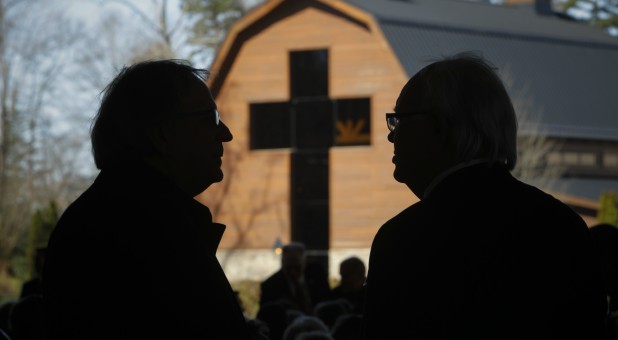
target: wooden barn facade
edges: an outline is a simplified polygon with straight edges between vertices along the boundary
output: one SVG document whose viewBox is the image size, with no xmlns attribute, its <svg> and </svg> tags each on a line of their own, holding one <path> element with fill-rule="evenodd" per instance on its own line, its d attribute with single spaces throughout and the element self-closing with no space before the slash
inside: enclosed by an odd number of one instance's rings
<svg viewBox="0 0 618 340">
<path fill-rule="evenodd" d="M 393 179 L 392 144 L 388 142 L 384 113 L 391 111 L 402 87 L 409 78 L 432 58 L 465 50 L 477 50 L 495 63 L 502 72 L 508 72 L 513 97 L 528 95 L 530 105 L 543 111 L 536 126 L 560 147 L 546 154 L 542 164 L 567 166 L 557 182 L 583 185 L 545 187 L 578 210 L 590 224 L 594 223 L 599 192 L 618 189 L 618 107 L 615 97 L 618 92 L 618 40 L 598 29 L 535 11 L 534 6 L 508 7 L 449 0 L 394 1 L 390 0 L 269 0 L 255 8 L 233 26 L 212 63 L 209 84 L 225 122 L 234 135 L 234 140 L 225 145 L 224 166 L 225 179 L 198 198 L 212 209 L 216 220 L 227 225 L 221 249 L 270 249 L 277 241 L 301 240 L 317 255 L 330 249 L 369 248 L 378 227 L 417 199 L 407 188 Z M 520 133 L 535 133 L 524 123 Z"/>
</svg>

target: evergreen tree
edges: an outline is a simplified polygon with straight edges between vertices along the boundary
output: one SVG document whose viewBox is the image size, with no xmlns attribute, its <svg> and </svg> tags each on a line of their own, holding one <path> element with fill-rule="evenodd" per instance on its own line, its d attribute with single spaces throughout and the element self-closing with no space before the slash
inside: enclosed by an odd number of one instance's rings
<svg viewBox="0 0 618 340">
<path fill-rule="evenodd" d="M 29 278 L 37 275 L 35 259 L 39 250 L 46 248 L 49 237 L 55 227 L 59 217 L 59 212 L 56 204 L 54 201 L 50 201 L 48 207 L 42 209 L 38 209 L 33 215 L 31 224 L 29 230 L 29 235 L 26 254 L 29 272 Z"/>
</svg>

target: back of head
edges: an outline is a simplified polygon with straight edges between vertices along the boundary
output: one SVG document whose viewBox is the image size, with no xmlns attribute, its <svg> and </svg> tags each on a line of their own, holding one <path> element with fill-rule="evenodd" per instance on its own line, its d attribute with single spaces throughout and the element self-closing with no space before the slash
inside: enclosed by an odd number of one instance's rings
<svg viewBox="0 0 618 340">
<path fill-rule="evenodd" d="M 347 258 L 340 263 L 340 274 L 342 277 L 352 275 L 360 276 L 364 277 L 366 274 L 366 267 L 363 261 L 359 258 L 355 256 Z"/>
<path fill-rule="evenodd" d="M 290 242 L 282 247 L 282 255 L 285 256 L 291 255 L 294 256 L 304 256 L 305 248 L 304 244 L 300 242 Z"/>
<path fill-rule="evenodd" d="M 332 300 L 328 300 L 319 302 L 314 308 L 314 315 L 324 322 L 331 330 L 336 321 L 340 316 L 348 314 L 353 311 L 353 307 L 350 302 L 344 299 L 336 299 Z"/>
<path fill-rule="evenodd" d="M 120 164 L 127 160 L 139 158 L 148 155 L 153 152 L 153 148 L 149 141 L 148 131 L 151 126 L 159 124 L 175 112 L 178 108 L 183 91 L 190 85 L 197 81 L 204 81 L 208 75 L 208 71 L 194 68 L 183 60 L 153 60 L 137 63 L 122 69 L 119 73 L 104 90 L 102 101 L 91 130 L 91 138 L 94 158 L 97 168 L 102 169 L 113 164 Z"/>
<path fill-rule="evenodd" d="M 517 159 L 517 118 L 509 95 L 494 66 L 481 56 L 470 52 L 463 52 L 431 63 L 416 74 L 409 81 L 411 94 L 421 102 L 425 102 L 437 117 L 442 128 L 449 129 L 453 132 L 453 142 L 458 148 L 457 162 L 465 162 L 474 159 L 487 159 L 491 162 L 504 163 L 511 171 L 515 166 Z"/>
<path fill-rule="evenodd" d="M 359 258 L 355 256 L 347 258 L 340 263 L 339 272 L 340 272 L 341 280 L 340 287 L 346 292 L 351 292 L 358 291 L 362 290 L 366 277 L 366 267 L 363 261 Z"/>
<path fill-rule="evenodd" d="M 315 331 L 323 332 L 328 334 L 329 330 L 326 324 L 317 317 L 308 315 L 301 315 L 294 319 L 294 320 L 286 329 L 283 335 L 283 340 L 292 340 L 297 339 L 298 334 Z"/>
</svg>

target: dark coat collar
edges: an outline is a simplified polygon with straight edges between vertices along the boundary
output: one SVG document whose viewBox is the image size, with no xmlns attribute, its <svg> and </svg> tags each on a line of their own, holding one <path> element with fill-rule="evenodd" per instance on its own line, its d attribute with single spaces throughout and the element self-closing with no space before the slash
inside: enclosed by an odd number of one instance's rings
<svg viewBox="0 0 618 340">
<path fill-rule="evenodd" d="M 123 190 L 125 194 L 133 196 L 135 200 L 142 201 L 144 205 L 151 205 L 153 209 L 163 209 L 178 212 L 191 220 L 210 253 L 215 253 L 226 227 L 224 224 L 214 223 L 212 215 L 208 207 L 202 204 L 184 192 L 172 181 L 144 162 L 138 161 L 132 161 L 101 170 L 95 181 L 95 185 L 99 185 Z"/>
</svg>

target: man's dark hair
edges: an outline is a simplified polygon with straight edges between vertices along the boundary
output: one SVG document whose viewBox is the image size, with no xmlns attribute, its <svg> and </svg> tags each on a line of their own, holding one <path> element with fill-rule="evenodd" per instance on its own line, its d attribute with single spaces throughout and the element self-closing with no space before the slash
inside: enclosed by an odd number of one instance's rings
<svg viewBox="0 0 618 340">
<path fill-rule="evenodd" d="M 181 96 L 188 86 L 197 80 L 204 82 L 210 73 L 206 70 L 192 67 L 187 61 L 175 59 L 143 61 L 123 68 L 118 74 L 104 89 L 101 105 L 91 127 L 91 136 L 92 148 L 95 164 L 98 169 L 151 153 L 152 147 L 147 134 L 149 127 L 158 124 L 175 113 L 178 108 Z"/>
<path fill-rule="evenodd" d="M 517 160 L 517 118 L 509 95 L 494 65 L 475 51 L 468 51 L 445 57 L 428 65 L 412 77 L 412 89 L 418 93 L 419 97 L 429 104 L 444 128 L 454 128 L 457 133 L 455 142 L 459 149 L 458 162 L 464 162 L 479 158 L 485 158 L 492 162 L 504 163 L 511 170 L 515 167 Z"/>
</svg>

